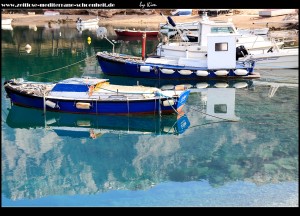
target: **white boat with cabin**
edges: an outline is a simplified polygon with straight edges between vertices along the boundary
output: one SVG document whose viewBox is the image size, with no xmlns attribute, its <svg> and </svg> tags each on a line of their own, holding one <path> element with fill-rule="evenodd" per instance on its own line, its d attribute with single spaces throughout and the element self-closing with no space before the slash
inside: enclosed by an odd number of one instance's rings
<svg viewBox="0 0 300 216">
<path fill-rule="evenodd" d="M 107 75 L 123 76 L 147 78 L 158 79 L 196 79 L 211 78 L 215 79 L 219 77 L 223 79 L 236 77 L 237 78 L 260 78 L 259 74 L 254 72 L 254 61 L 249 59 L 249 61 L 237 61 L 236 54 L 236 35 L 226 33 L 228 34 L 211 34 L 207 35 L 207 43 L 206 52 L 201 55 L 192 56 L 188 51 L 184 52 L 185 56 L 173 57 L 175 56 L 165 57 L 167 56 L 144 57 L 140 58 L 122 54 L 102 52 L 98 52 L 96 56 L 103 73 Z"/>
<path fill-rule="evenodd" d="M 298 68 L 298 49 L 281 49 L 278 45 L 282 46 L 283 42 L 279 43 L 274 40 L 266 41 L 263 37 L 254 35 L 250 36 L 243 35 L 236 37 L 237 54 L 236 59 L 242 58 L 240 59 L 250 58 L 256 62 L 255 69 L 276 68 Z M 210 20 L 206 20 L 198 23 L 199 27 L 198 35 L 200 40 L 196 42 L 188 42 L 184 41 L 174 42 L 169 42 L 168 38 L 165 42 L 160 43 L 157 47 L 156 55 L 161 57 L 177 59 L 186 57 L 198 59 L 204 58 L 207 54 L 207 38 L 208 32 L 213 32 L 212 34 L 218 35 L 223 31 L 229 31 L 230 34 L 237 34 L 232 32 L 232 31 L 236 32 L 236 29 L 226 23 L 222 23 L 210 22 Z M 184 40 L 184 36 L 179 29 L 178 32 Z M 176 23 L 174 27 L 177 27 Z"/>
<path fill-rule="evenodd" d="M 255 67 L 255 69 L 281 69 L 285 68 L 294 69 L 299 68 L 299 49 L 297 48 L 285 49 L 279 49 L 275 46 L 267 52 L 263 50 L 255 50 L 250 52 L 250 54 L 245 57 L 238 58 L 240 59 L 238 60 L 243 60 L 250 59 L 254 60 L 256 62 Z"/>
<path fill-rule="evenodd" d="M 210 20 L 206 13 L 204 15 L 201 21 L 182 23 L 175 24 L 176 26 L 171 25 L 168 21 L 167 24 L 160 24 L 160 32 L 164 35 L 168 37 L 166 40 L 177 34 L 180 34 L 179 31 L 181 32 L 181 40 L 193 43 L 190 45 L 207 46 L 207 34 L 229 33 L 233 33 L 237 35 L 237 46 L 243 45 L 249 50 L 264 49 L 269 50 L 273 45 L 273 41 L 267 40 L 263 37 L 258 35 L 249 34 L 245 35 L 239 32 L 231 21 L 216 21 Z M 280 42 L 276 42 L 277 46 L 281 47 L 284 44 L 281 40 Z M 179 42 L 175 42 L 171 49 L 174 50 L 174 45 Z M 167 52 L 168 48 L 165 46 L 165 53 Z M 190 39 L 194 37 L 194 40 Z"/>
</svg>

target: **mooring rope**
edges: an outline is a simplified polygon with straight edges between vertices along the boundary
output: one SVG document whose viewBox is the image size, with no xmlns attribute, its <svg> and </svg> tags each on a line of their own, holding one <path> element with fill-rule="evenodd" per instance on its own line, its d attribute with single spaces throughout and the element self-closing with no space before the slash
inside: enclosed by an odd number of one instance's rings
<svg viewBox="0 0 300 216">
<path fill-rule="evenodd" d="M 37 77 L 48 80 L 52 82 L 58 81 L 53 79 L 43 77 L 41 76 L 35 76 Z M 34 76 L 36 75 L 32 75 L 30 76 Z"/>
<path fill-rule="evenodd" d="M 97 55 L 93 55 L 93 56 L 88 57 L 72 64 L 59 68 L 44 72 L 41 73 L 28 75 L 29 76 L 35 76 L 43 74 L 45 74 L 56 71 L 69 67 L 77 64 L 88 59 L 93 58 Z"/>
<path fill-rule="evenodd" d="M 200 112 L 202 114 L 216 118 L 224 120 L 230 122 L 238 122 L 238 120 L 228 119 L 216 116 L 208 114 L 198 109 L 193 109 L 195 108 L 190 107 L 190 109 Z"/>
<path fill-rule="evenodd" d="M 193 128 L 202 126 L 207 125 L 218 123 L 230 122 L 232 121 L 215 121 L 213 122 L 209 122 L 205 123 L 192 126 L 189 126 L 187 129 L 187 130 Z"/>
</svg>

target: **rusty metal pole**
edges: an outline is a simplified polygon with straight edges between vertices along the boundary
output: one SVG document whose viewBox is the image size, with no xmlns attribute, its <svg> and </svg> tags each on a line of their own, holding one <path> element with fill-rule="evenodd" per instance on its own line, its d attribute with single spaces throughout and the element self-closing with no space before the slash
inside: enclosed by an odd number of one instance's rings
<svg viewBox="0 0 300 216">
<path fill-rule="evenodd" d="M 145 58 L 146 46 L 146 33 L 144 32 L 142 36 L 142 60 L 146 59 Z"/>
</svg>

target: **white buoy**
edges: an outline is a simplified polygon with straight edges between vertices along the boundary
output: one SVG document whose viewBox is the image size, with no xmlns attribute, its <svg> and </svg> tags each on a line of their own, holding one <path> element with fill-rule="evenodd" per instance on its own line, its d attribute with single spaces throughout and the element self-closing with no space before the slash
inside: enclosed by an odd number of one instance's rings
<svg viewBox="0 0 300 216">
<path fill-rule="evenodd" d="M 248 86 L 249 85 L 245 82 L 240 82 L 236 83 L 232 86 L 235 88 L 244 88 Z"/>
<path fill-rule="evenodd" d="M 189 89 L 193 87 L 193 85 L 189 84 L 181 84 L 184 85 L 185 89 Z"/>
<path fill-rule="evenodd" d="M 229 72 L 230 71 L 224 70 L 218 70 L 214 72 L 217 76 L 226 76 Z"/>
<path fill-rule="evenodd" d="M 31 45 L 27 44 L 25 47 L 25 51 L 28 53 L 30 53 L 32 48 Z"/>
<path fill-rule="evenodd" d="M 164 100 L 163 102 L 163 106 L 173 106 L 174 104 L 174 100 L 172 99 L 168 99 L 170 100 Z"/>
<path fill-rule="evenodd" d="M 248 71 L 244 69 L 238 69 L 234 70 L 234 72 L 236 75 L 243 76 L 248 74 Z"/>
<path fill-rule="evenodd" d="M 31 49 L 31 45 L 27 44 L 25 47 L 25 49 Z"/>
<path fill-rule="evenodd" d="M 165 74 L 173 74 L 175 71 L 176 70 L 170 69 L 161 69 L 161 72 Z"/>
<path fill-rule="evenodd" d="M 46 100 L 45 104 L 50 107 L 52 108 L 56 108 L 56 103 L 53 102 L 49 100 Z"/>
<path fill-rule="evenodd" d="M 151 68 L 150 66 L 140 66 L 140 72 L 150 72 Z"/>
<path fill-rule="evenodd" d="M 174 85 L 164 85 L 160 88 L 163 90 L 170 90 L 174 89 Z"/>
<path fill-rule="evenodd" d="M 200 82 L 202 83 L 197 83 L 196 86 L 196 88 L 201 89 L 206 88 L 210 85 L 209 84 L 205 82 Z"/>
<path fill-rule="evenodd" d="M 197 70 L 196 73 L 197 76 L 208 76 L 209 74 L 209 72 L 207 71 L 201 70 Z"/>
<path fill-rule="evenodd" d="M 191 70 L 179 70 L 178 72 L 182 75 L 189 75 L 193 73 Z"/>
<path fill-rule="evenodd" d="M 185 90 L 185 86 L 183 85 L 176 85 L 175 87 L 175 91 L 181 91 Z"/>
<path fill-rule="evenodd" d="M 217 88 L 227 88 L 228 86 L 228 84 L 227 83 L 219 82 L 221 83 L 216 83 L 214 86 Z"/>
</svg>

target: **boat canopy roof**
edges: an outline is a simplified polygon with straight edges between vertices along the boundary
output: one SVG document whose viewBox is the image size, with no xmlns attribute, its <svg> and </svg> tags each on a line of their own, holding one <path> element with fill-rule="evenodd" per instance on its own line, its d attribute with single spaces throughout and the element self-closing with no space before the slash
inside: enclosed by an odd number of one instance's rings
<svg viewBox="0 0 300 216">
<path fill-rule="evenodd" d="M 108 81 L 108 79 L 89 78 L 68 78 L 70 79 L 63 80 L 58 82 L 51 91 L 54 92 L 54 91 L 65 92 L 86 92 L 90 86 L 94 85 Z"/>
<path fill-rule="evenodd" d="M 71 78 L 63 80 L 58 82 L 58 84 L 73 84 L 90 85 L 96 85 L 96 84 L 108 81 L 108 79 L 102 79 L 86 77 L 78 78 L 74 77 L 76 78 Z"/>
</svg>

